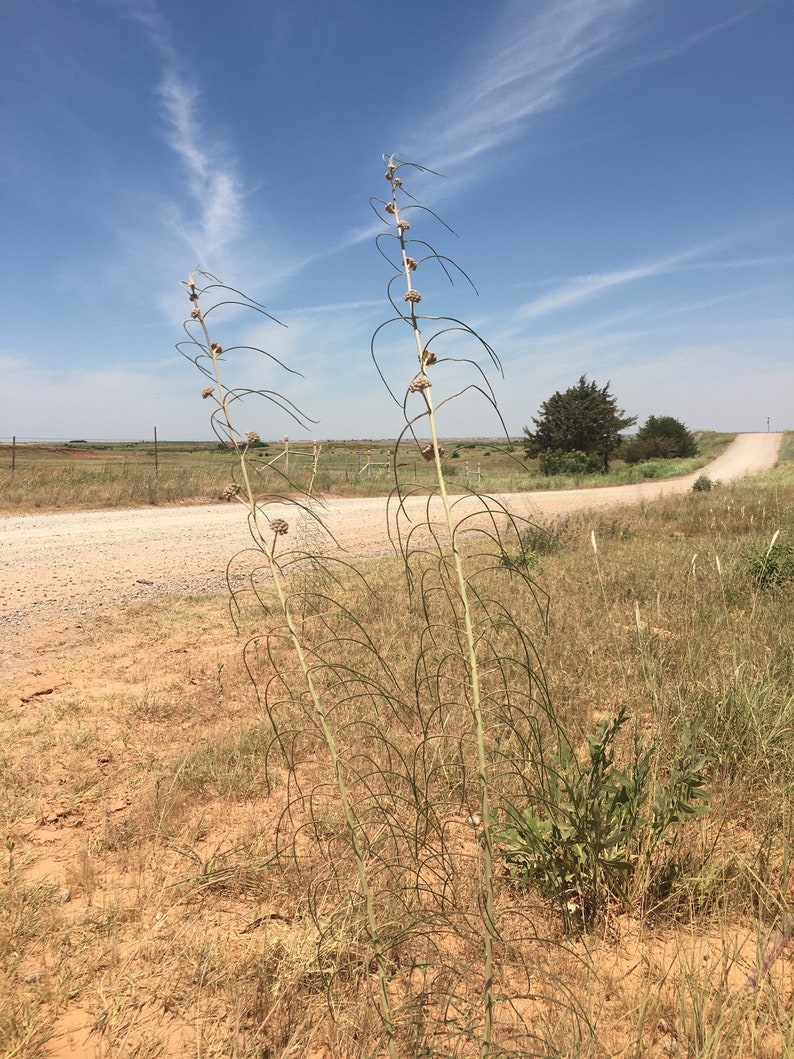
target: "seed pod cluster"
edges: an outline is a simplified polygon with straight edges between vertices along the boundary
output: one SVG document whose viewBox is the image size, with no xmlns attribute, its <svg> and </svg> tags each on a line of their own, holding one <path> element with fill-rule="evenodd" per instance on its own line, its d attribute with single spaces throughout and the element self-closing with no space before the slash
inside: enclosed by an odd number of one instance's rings
<svg viewBox="0 0 794 1059">
<path fill-rule="evenodd" d="M 420 450 L 423 459 L 428 462 L 433 462 L 435 458 L 435 450 L 433 444 L 429 444 Z M 438 447 L 438 453 L 439 457 L 443 456 L 445 451 L 442 447 Z"/>
</svg>

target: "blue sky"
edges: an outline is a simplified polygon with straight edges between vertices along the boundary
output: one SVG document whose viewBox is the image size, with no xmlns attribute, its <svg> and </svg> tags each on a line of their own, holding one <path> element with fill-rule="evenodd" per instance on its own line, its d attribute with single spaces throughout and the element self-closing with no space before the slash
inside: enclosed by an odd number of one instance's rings
<svg viewBox="0 0 794 1059">
<path fill-rule="evenodd" d="M 489 373 L 507 429 L 515 437 L 547 397 L 585 375 L 612 390 L 620 406 L 633 416 L 674 415 L 696 430 L 794 429 L 794 107 L 794 8 L 789 0 L 511 0 L 401 3 L 231 0 L 227 4 L 156 0 L 5 0 L 0 37 L 0 191 L 3 219 L 0 438 L 136 438 L 193 439 L 211 437 L 201 376 L 174 349 L 188 305 L 178 284 L 197 265 L 258 298 L 288 327 L 264 326 L 251 316 L 219 316 L 214 340 L 261 345 L 303 376 L 284 374 L 262 357 L 229 354 L 228 383 L 281 391 L 319 423 L 302 429 L 269 407 L 245 406 L 239 426 L 270 438 L 382 438 L 400 432 L 402 412 L 383 386 L 370 359 L 370 335 L 391 314 L 385 291 L 391 272 L 373 244 L 381 225 L 368 202 L 386 191 L 381 154 L 394 152 L 444 174 L 444 179 L 406 177 L 406 186 L 444 218 L 458 236 L 417 215 L 411 232 L 455 259 L 479 288 L 443 285 L 426 270 L 416 276 L 426 312 L 465 319 L 498 351 L 505 377 Z M 445 407 L 440 431 L 447 436 L 494 435 L 500 427 L 486 403 L 470 395 Z M 411 336 L 391 328 L 378 348 L 389 384 L 403 391 L 416 369 Z M 441 366 L 434 378 L 435 397 L 475 379 L 463 368 Z M 437 352 L 460 358 L 474 352 L 457 343 Z"/>
</svg>

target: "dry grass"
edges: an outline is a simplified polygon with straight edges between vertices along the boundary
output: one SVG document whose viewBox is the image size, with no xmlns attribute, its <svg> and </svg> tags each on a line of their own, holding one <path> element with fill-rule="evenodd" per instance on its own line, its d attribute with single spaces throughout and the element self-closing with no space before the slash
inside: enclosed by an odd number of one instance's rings
<svg viewBox="0 0 794 1059">
<path fill-rule="evenodd" d="M 112 1056 L 378 1056 L 384 1045 L 357 876 L 331 769 L 310 723 L 282 639 L 272 635 L 262 608 L 244 603 L 236 637 L 224 599 L 166 601 L 57 632 L 46 629 L 28 671 L 4 687 L 2 801 L 6 836 L 0 904 L 0 1052 L 18 1057 Z M 537 595 L 503 569 L 484 576 L 493 599 L 501 592 L 537 647 L 544 680 L 515 710 L 546 694 L 577 745 L 599 719 L 628 702 L 635 724 L 664 748 L 683 722 L 700 721 L 713 810 L 680 833 L 670 885 L 639 878 L 629 906 L 607 908 L 595 932 L 566 937 L 553 909 L 530 887 L 499 881 L 495 1048 L 513 1055 L 769 1057 L 791 1054 L 794 970 L 785 944 L 754 990 L 747 983 L 794 904 L 791 869 L 794 696 L 791 584 L 758 590 L 747 570 L 777 530 L 789 541 L 794 533 L 794 477 L 786 465 L 764 478 L 627 512 L 568 519 L 534 553 L 532 574 L 549 601 L 547 625 Z M 429 643 L 417 610 L 430 598 L 440 629 L 445 603 L 434 596 L 434 568 L 419 570 L 429 591 L 409 598 L 400 564 L 381 560 L 336 587 L 334 610 L 316 595 L 304 631 L 333 720 L 362 829 L 384 948 L 401 1056 L 476 1054 L 480 962 L 477 799 L 467 721 L 455 713 L 457 666 L 443 663 L 443 636 Z M 495 798 L 520 794 L 503 745 L 489 744 Z M 505 728 L 491 706 L 490 736 L 503 738 Z M 379 651 L 348 624 L 353 613 Z"/>
<path fill-rule="evenodd" d="M 11 445 L 0 445 L 0 512 L 7 513 L 148 506 L 178 503 L 209 503 L 222 501 L 225 487 L 236 478 L 236 457 L 213 443 L 160 443 L 156 466 L 152 442 L 64 445 L 19 444 L 16 448 L 13 472 Z M 643 480 L 642 472 L 616 462 L 610 474 L 581 479 L 562 477 L 550 479 L 539 474 L 537 460 L 524 461 L 522 444 L 501 440 L 445 440 L 445 476 L 452 491 L 470 489 L 496 492 L 622 484 Z M 388 494 L 394 486 L 395 460 L 394 443 L 382 441 L 327 441 L 319 444 L 314 489 L 324 496 L 376 496 Z M 705 432 L 698 435 L 699 457 L 686 461 L 659 461 L 659 476 L 685 475 L 717 457 L 735 435 Z M 398 477 L 404 488 L 425 490 L 433 486 L 434 470 L 420 459 L 401 455 L 395 464 Z M 305 440 L 291 442 L 290 478 L 298 488 L 307 488 L 311 480 L 312 443 Z M 266 470 L 269 463 L 283 470 L 284 442 L 276 441 L 250 450 L 251 471 Z M 283 481 L 277 487 L 290 494 Z"/>
</svg>

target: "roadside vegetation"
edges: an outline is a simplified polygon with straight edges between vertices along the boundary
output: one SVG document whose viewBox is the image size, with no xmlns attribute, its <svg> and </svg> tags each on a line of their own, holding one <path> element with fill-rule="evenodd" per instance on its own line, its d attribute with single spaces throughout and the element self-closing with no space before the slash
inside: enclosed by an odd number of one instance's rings
<svg viewBox="0 0 794 1059">
<path fill-rule="evenodd" d="M 152 442 L 82 443 L 61 445 L 17 444 L 12 472 L 12 446 L 0 443 L 0 514 L 97 509 L 172 504 L 221 502 L 234 473 L 234 455 L 216 442 L 160 442 L 155 469 L 155 451 Z M 611 462 L 609 474 L 576 472 L 548 477 L 541 470 L 539 458 L 525 460 L 521 442 L 502 439 L 442 439 L 444 474 L 453 493 L 464 489 L 501 492 L 624 484 L 689 474 L 718 456 L 736 435 L 705 431 L 696 434 L 697 456 L 686 459 L 651 459 L 632 466 L 617 458 Z M 318 441 L 314 489 L 320 494 L 337 496 L 386 496 L 394 486 L 395 450 L 394 441 Z M 291 440 L 290 480 L 300 489 L 312 481 L 313 442 Z M 434 471 L 418 456 L 398 459 L 397 470 L 405 481 L 425 490 L 432 488 Z M 264 442 L 250 451 L 251 459 L 264 467 L 273 460 L 275 467 L 284 466 L 284 439 Z"/>
<path fill-rule="evenodd" d="M 235 1057 L 462 1057 L 781 1056 L 794 1048 L 792 1023 L 794 695 L 788 546 L 794 531 L 794 474 L 789 462 L 764 476 L 606 514 L 578 514 L 541 525 L 522 520 L 476 487 L 462 517 L 441 436 L 446 405 L 473 389 L 497 411 L 484 369 L 501 370 L 496 352 L 463 322 L 438 315 L 444 280 L 469 281 L 430 241 L 437 219 L 402 187 L 420 168 L 386 158 L 386 190 L 370 202 L 385 228 L 378 240 L 391 312 L 372 338 L 372 357 L 404 417 L 387 511 L 395 555 L 363 563 L 336 559 L 315 498 L 319 465 L 306 482 L 261 459 L 260 423 L 271 404 L 302 414 L 273 391 L 227 389 L 215 311 L 229 302 L 268 317 L 265 308 L 198 271 L 183 285 L 190 304 L 181 351 L 203 375 L 213 431 L 235 460 L 225 488 L 250 525 L 249 574 L 228 599 L 169 600 L 80 624 L 67 645 L 46 644 L 25 687 L 5 686 L 2 792 L 6 840 L 1 938 L 0 1045 L 13 1056 L 74 1055 L 76 1039 L 105 1055 Z M 447 360 L 473 369 L 465 391 L 445 390 Z M 415 492 L 430 498 L 420 519 L 409 519 L 404 501 Z M 294 504 L 287 519 L 269 507 L 289 489 Z M 422 482 L 404 469 L 414 464 L 428 469 Z"/>
</svg>

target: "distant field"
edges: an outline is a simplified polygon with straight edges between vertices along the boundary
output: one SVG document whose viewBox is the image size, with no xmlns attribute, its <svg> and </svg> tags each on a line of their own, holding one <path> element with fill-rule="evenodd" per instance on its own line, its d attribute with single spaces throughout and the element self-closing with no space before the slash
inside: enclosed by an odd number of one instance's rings
<svg viewBox="0 0 794 1059">
<path fill-rule="evenodd" d="M 64 444 L 34 444 L 0 445 L 0 512 L 11 513 L 38 510 L 80 509 L 186 503 L 217 502 L 235 478 L 236 462 L 232 454 L 214 442 L 160 442 L 155 453 L 154 442 L 90 443 L 75 441 Z M 312 480 L 313 450 L 312 442 L 290 443 L 288 466 L 284 441 L 265 443 L 250 450 L 251 464 L 259 475 L 262 492 L 273 495 L 309 489 L 325 495 L 376 495 L 388 493 L 395 485 L 395 471 L 405 488 L 431 488 L 434 468 L 423 460 L 416 444 L 402 445 L 396 460 L 393 441 L 318 441 L 316 474 Z M 616 459 L 610 474 L 578 478 L 541 476 L 536 460 L 525 461 L 520 440 L 490 439 L 452 439 L 443 441 L 446 477 L 452 489 L 500 492 L 628 483 L 689 473 L 716 457 L 733 438 L 732 434 L 704 433 L 699 436 L 699 455 L 693 461 L 660 461 L 629 467 Z"/>
</svg>

